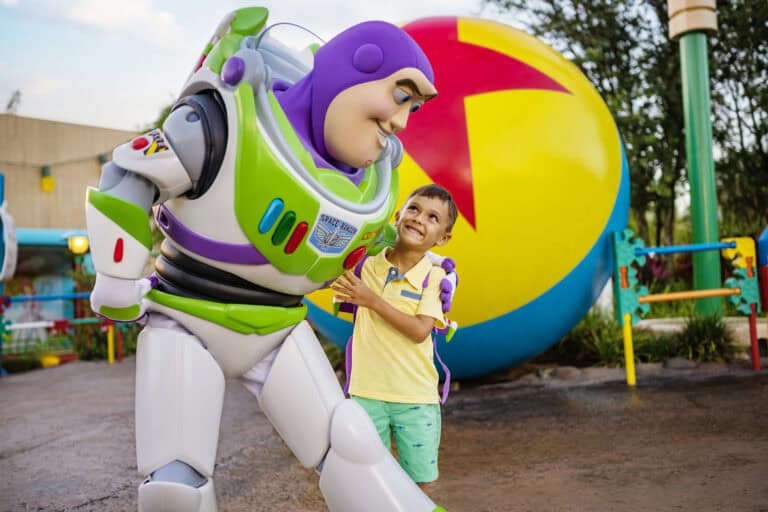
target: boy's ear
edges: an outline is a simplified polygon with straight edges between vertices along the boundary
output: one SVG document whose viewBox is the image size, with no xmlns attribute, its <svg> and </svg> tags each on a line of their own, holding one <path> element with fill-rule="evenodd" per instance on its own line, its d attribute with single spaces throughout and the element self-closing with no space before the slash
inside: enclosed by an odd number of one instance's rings
<svg viewBox="0 0 768 512">
<path fill-rule="evenodd" d="M 399 222 L 400 216 L 400 210 L 396 210 L 394 216 L 395 223 Z"/>
<path fill-rule="evenodd" d="M 452 232 L 446 232 L 435 244 L 436 246 L 440 246 L 444 245 L 450 240 L 452 236 Z"/>
</svg>

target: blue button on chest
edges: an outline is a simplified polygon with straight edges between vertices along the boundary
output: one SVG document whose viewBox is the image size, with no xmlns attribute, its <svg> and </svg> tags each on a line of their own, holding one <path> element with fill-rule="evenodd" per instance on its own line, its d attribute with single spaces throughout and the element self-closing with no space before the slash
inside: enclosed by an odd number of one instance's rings
<svg viewBox="0 0 768 512">
<path fill-rule="evenodd" d="M 284 207 L 284 203 L 281 199 L 277 198 L 272 200 L 272 201 L 267 208 L 260 221 L 258 228 L 260 233 L 267 233 L 273 226 L 279 217 Z"/>
</svg>

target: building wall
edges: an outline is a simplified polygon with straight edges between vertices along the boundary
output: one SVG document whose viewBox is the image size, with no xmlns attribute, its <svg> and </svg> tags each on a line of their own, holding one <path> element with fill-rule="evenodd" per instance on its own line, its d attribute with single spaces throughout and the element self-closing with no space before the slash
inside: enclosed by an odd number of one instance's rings
<svg viewBox="0 0 768 512">
<path fill-rule="evenodd" d="M 101 166 L 98 155 L 103 154 L 110 160 L 113 148 L 135 136 L 133 132 L 36 119 L 7 114 L 0 114 L 0 173 L 5 174 L 5 200 L 17 227 L 28 228 L 60 228 L 64 229 L 85 228 L 84 204 L 86 187 L 98 185 Z M 52 193 L 41 190 L 41 167 L 48 164 L 55 183 Z"/>
</svg>

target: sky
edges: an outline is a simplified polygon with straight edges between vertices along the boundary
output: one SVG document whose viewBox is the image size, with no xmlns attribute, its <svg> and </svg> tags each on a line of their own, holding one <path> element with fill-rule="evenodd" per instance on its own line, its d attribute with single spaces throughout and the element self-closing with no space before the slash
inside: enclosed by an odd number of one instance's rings
<svg viewBox="0 0 768 512">
<path fill-rule="evenodd" d="M 270 23 L 285 21 L 301 24 L 327 40 L 348 26 L 370 19 L 380 19 L 396 23 L 437 15 L 492 17 L 493 13 L 481 12 L 481 0 L 389 0 L 385 2 L 369 2 L 358 0 L 281 0 L 254 2 L 227 0 L 130 0 L 0 0 L 0 112 L 5 112 L 7 103 L 15 90 L 21 90 L 21 100 L 16 110 L 16 115 L 127 130 L 137 130 L 156 119 L 160 110 L 173 101 L 220 20 L 230 11 L 247 6 L 264 6 L 270 10 Z M 296 29 L 282 28 L 273 35 L 294 40 L 293 45 L 304 45 Z"/>
</svg>

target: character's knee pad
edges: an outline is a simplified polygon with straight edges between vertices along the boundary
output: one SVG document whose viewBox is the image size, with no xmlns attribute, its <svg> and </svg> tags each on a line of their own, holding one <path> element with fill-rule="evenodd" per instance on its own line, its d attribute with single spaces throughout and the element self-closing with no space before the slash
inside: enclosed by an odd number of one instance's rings
<svg viewBox="0 0 768 512">
<path fill-rule="evenodd" d="M 139 486 L 138 499 L 138 512 L 216 512 L 217 508 L 214 489 L 212 480 L 208 479 L 204 485 L 198 488 L 179 483 L 160 481 L 146 481 Z"/>
<path fill-rule="evenodd" d="M 141 473 L 147 475 L 174 460 L 182 461 L 206 477 L 212 476 L 216 452 L 224 390 L 224 376 L 218 364 L 193 335 L 172 329 L 148 327 L 139 336 L 137 351 L 136 397 L 136 441 L 138 468 Z"/>
<path fill-rule="evenodd" d="M 331 425 L 331 449 L 334 454 L 351 463 L 371 466 L 380 462 L 389 453 L 381 442 L 378 432 L 364 409 L 354 400 L 348 399 L 338 405 L 334 413 Z"/>
<path fill-rule="evenodd" d="M 328 449 L 331 418 L 334 410 L 344 397 L 337 379 L 322 348 L 313 332 L 306 322 L 301 322 L 284 341 L 268 374 L 258 399 L 262 410 L 304 467 L 317 467 Z"/>
<path fill-rule="evenodd" d="M 350 512 L 362 510 L 369 512 L 433 512 L 436 506 L 418 487 L 404 471 L 381 442 L 380 438 L 368 415 L 361 406 L 352 400 L 345 400 L 334 411 L 331 427 L 331 447 L 323 463 L 320 478 L 320 487 L 331 512 Z"/>
</svg>

